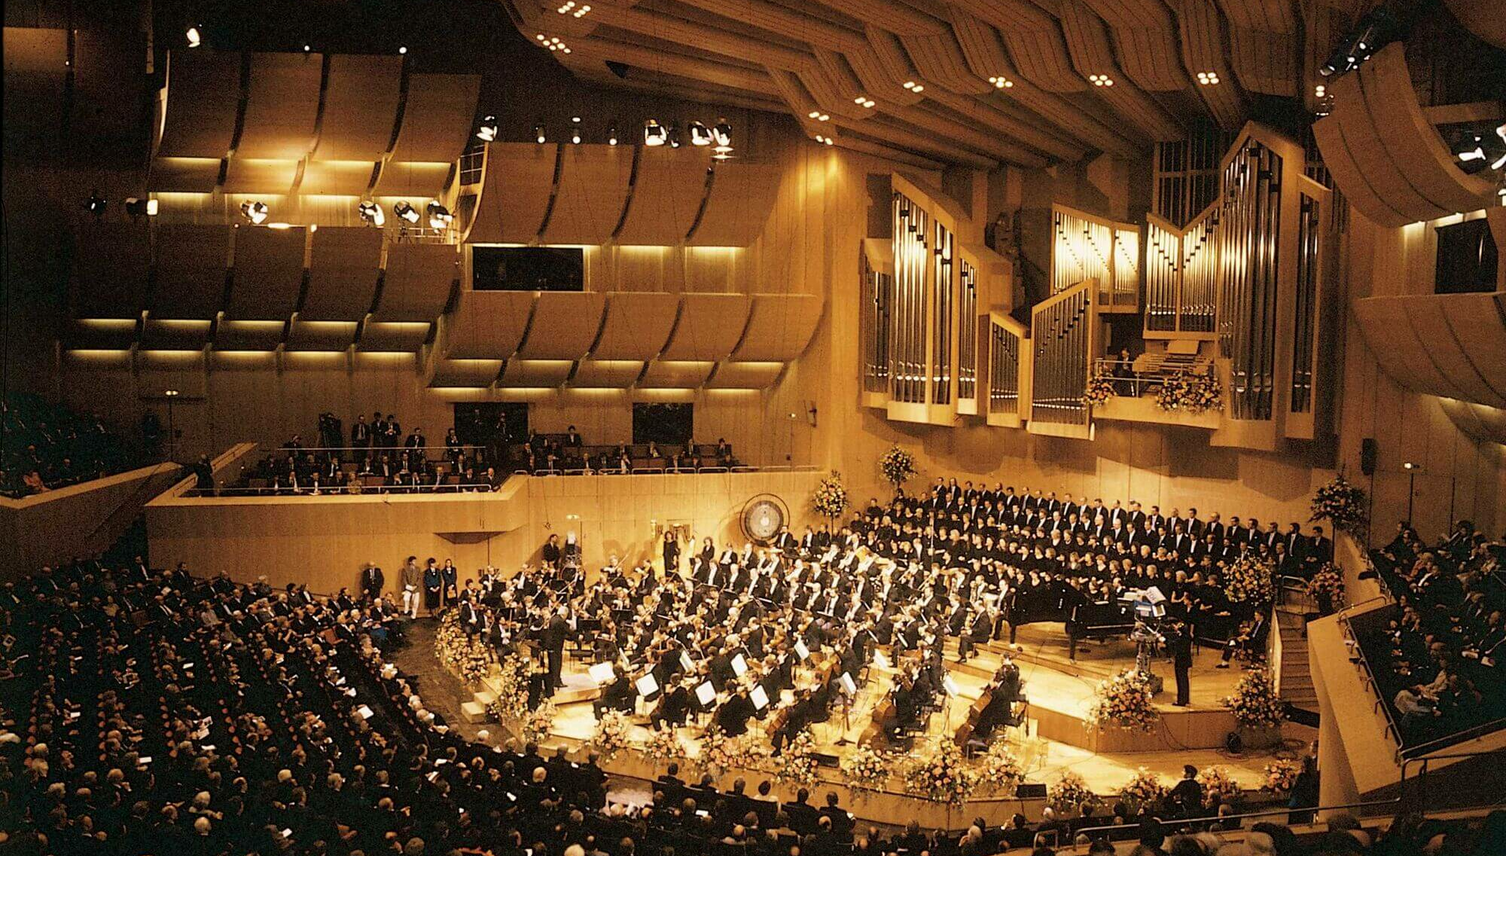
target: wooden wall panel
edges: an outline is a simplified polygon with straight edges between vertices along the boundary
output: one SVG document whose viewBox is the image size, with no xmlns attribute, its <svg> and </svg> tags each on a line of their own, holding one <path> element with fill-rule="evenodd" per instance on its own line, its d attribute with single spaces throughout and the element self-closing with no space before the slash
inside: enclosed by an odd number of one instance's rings
<svg viewBox="0 0 1506 900">
<path fill-rule="evenodd" d="M 809 343 L 823 312 L 823 304 L 820 298 L 808 295 L 785 295 L 759 294 L 751 296 L 752 310 L 747 327 L 741 342 L 732 353 L 732 358 L 741 361 L 792 361 L 802 354 Z"/>
<path fill-rule="evenodd" d="M 232 230 L 230 226 L 210 225 L 165 225 L 155 227 L 155 283 L 150 307 L 155 318 L 212 319 L 223 305 Z"/>
<path fill-rule="evenodd" d="M 606 312 L 599 340 L 592 352 L 593 358 L 604 360 L 647 360 L 655 358 L 665 346 L 674 327 L 681 299 L 677 295 L 665 293 L 614 293 L 607 296 Z"/>
<path fill-rule="evenodd" d="M 451 388 L 486 388 L 496 380 L 501 367 L 501 361 L 493 359 L 438 359 L 429 380 L 430 387 Z"/>
<path fill-rule="evenodd" d="M 643 369 L 642 363 L 635 361 L 619 361 L 588 359 L 580 362 L 570 380 L 571 387 L 594 388 L 626 388 L 632 386 Z"/>
<path fill-rule="evenodd" d="M 687 389 L 700 387 L 710 375 L 715 364 L 711 362 L 700 362 L 657 360 L 649 363 L 638 384 L 639 388 L 674 388 Z"/>
<path fill-rule="evenodd" d="M 160 350 L 193 351 L 201 350 L 209 340 L 212 322 L 205 320 L 181 319 L 168 319 L 149 317 L 144 322 L 139 344 L 143 350 Z M 151 357 L 143 357 L 148 363 Z"/>
<path fill-rule="evenodd" d="M 241 54 L 217 52 L 199 48 L 169 53 L 165 108 L 161 134 L 156 153 L 161 156 L 211 158 L 223 158 L 230 148 L 235 129 L 241 86 Z"/>
<path fill-rule="evenodd" d="M 674 245 L 683 242 L 690 232 L 706 192 L 710 154 L 706 148 L 688 147 L 673 148 L 665 147 L 639 147 L 635 180 L 627 213 L 615 238 L 618 243 L 633 245 Z"/>
<path fill-rule="evenodd" d="M 629 146 L 562 145 L 559 179 L 548 222 L 540 238 L 544 243 L 601 245 L 609 241 L 626 207 L 632 170 L 633 150 Z"/>
<path fill-rule="evenodd" d="M 396 243 L 388 248 L 381 298 L 374 316 L 378 321 L 397 322 L 431 322 L 438 318 L 448 303 L 457 272 L 458 259 L 455 245 Z"/>
<path fill-rule="evenodd" d="M 499 386 L 552 388 L 561 386 L 568 376 L 574 363 L 570 361 L 530 360 L 515 358 L 507 362 L 498 381 Z"/>
<path fill-rule="evenodd" d="M 373 321 L 367 323 L 362 330 L 357 346 L 359 350 L 385 352 L 403 351 L 410 352 L 417 351 L 424 343 L 432 328 L 431 324 L 426 322 L 381 322 Z"/>
<path fill-rule="evenodd" d="M 391 141 L 400 95 L 402 56 L 331 55 L 318 143 L 311 155 L 316 160 L 376 161 L 385 151 Z"/>
<path fill-rule="evenodd" d="M 584 356 L 593 344 L 600 329 L 605 309 L 605 295 L 597 292 L 568 293 L 562 292 L 542 292 L 539 297 L 527 335 L 518 351 L 519 358 L 538 360 L 575 360 Z"/>
<path fill-rule="evenodd" d="M 330 320 L 352 322 L 360 320 L 371 309 L 380 272 L 383 232 L 375 228 L 326 226 L 312 233 L 310 244 L 309 286 L 300 318 L 317 321 Z"/>
<path fill-rule="evenodd" d="M 118 318 L 135 318 L 145 304 L 151 258 L 150 229 L 140 223 L 83 223 L 77 233 L 75 260 L 76 312 L 81 317 Z"/>
<path fill-rule="evenodd" d="M 479 94 L 480 76 L 420 73 L 409 77 L 399 136 L 391 158 L 399 162 L 437 162 L 450 163 L 457 160 L 468 142 Z"/>
<path fill-rule="evenodd" d="M 296 160 L 308 153 L 313 141 L 318 114 L 324 55 L 316 53 L 258 53 L 249 54 L 249 79 L 240 136 L 236 146 L 237 155 L 251 158 Z"/>
<path fill-rule="evenodd" d="M 306 164 L 299 185 L 300 195 L 356 197 L 365 194 L 372 181 L 375 163 L 363 161 L 331 161 L 309 160 Z"/>
<path fill-rule="evenodd" d="M 751 311 L 751 300 L 745 295 L 687 294 L 683 295 L 679 320 L 668 344 L 661 354 L 661 359 L 714 362 L 721 360 L 731 353 L 746 328 Z"/>
<path fill-rule="evenodd" d="M 707 388 L 749 389 L 765 389 L 771 387 L 783 372 L 785 367 L 783 363 L 773 362 L 728 362 L 719 363 L 706 385 Z"/>
<path fill-rule="evenodd" d="M 553 144 L 527 144 L 493 143 L 486 150 L 486 174 L 475 217 L 466 239 L 470 243 L 531 243 L 536 239 L 548 210 L 555 175 L 557 146 Z"/>
<path fill-rule="evenodd" d="M 156 157 L 152 162 L 148 181 L 151 191 L 169 192 L 209 193 L 217 187 L 222 160 L 216 158 Z"/>
<path fill-rule="evenodd" d="M 534 292 L 461 291 L 455 308 L 448 316 L 445 323 L 445 355 L 451 359 L 479 359 L 502 360 L 511 356 L 517 349 L 527 328 L 535 301 Z"/>
<path fill-rule="evenodd" d="M 249 320 L 237 321 L 223 320 L 216 326 L 213 337 L 213 346 L 216 351 L 274 350 L 282 341 L 285 325 L 283 321 L 259 321 Z"/>
<path fill-rule="evenodd" d="M 298 172 L 298 161 L 291 160 L 254 159 L 238 155 L 227 161 L 223 189 L 226 193 L 241 193 L 283 195 L 290 192 Z"/>
<path fill-rule="evenodd" d="M 358 322 L 333 322 L 305 321 L 301 318 L 291 323 L 286 345 L 289 350 L 300 351 L 343 351 L 351 345 L 354 340 Z"/>
<path fill-rule="evenodd" d="M 231 292 L 226 315 L 238 319 L 281 320 L 289 317 L 297 307 L 302 287 L 307 230 L 303 228 L 275 229 L 260 227 L 239 228 L 236 233 Z"/>
<path fill-rule="evenodd" d="M 758 237 L 767 221 L 779 191 L 782 167 L 775 164 L 760 164 L 731 160 L 714 165 L 712 182 L 701 219 L 689 241 L 692 245 L 707 246 L 746 247 Z"/>
</svg>

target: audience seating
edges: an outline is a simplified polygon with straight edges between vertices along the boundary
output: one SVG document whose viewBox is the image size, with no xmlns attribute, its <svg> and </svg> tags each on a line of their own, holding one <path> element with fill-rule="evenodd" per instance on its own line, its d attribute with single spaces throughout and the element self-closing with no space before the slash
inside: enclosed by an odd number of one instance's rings
<svg viewBox="0 0 1506 900">
<path fill-rule="evenodd" d="M 0 459 L 0 495 L 19 497 L 90 480 L 144 465 L 143 453 L 120 436 L 111 432 L 95 417 L 82 415 L 28 393 L 6 397 L 0 422 L 4 432 L 3 455 Z"/>
</svg>

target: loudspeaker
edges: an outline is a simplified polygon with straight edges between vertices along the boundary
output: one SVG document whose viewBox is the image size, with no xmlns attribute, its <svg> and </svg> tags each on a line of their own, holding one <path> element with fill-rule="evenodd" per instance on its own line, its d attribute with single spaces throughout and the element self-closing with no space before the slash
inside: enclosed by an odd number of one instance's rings
<svg viewBox="0 0 1506 900">
<path fill-rule="evenodd" d="M 1362 442 L 1360 456 L 1361 473 L 1365 475 L 1373 475 L 1375 471 L 1378 451 L 1378 442 L 1373 438 L 1364 438 Z"/>
<path fill-rule="evenodd" d="M 1047 788 L 1045 784 L 1041 783 L 1021 783 L 1017 789 L 1017 799 L 1044 799 L 1047 795 Z"/>
<path fill-rule="evenodd" d="M 1236 732 L 1231 732 L 1226 735 L 1225 742 L 1225 747 L 1226 751 L 1232 754 L 1237 754 L 1243 752 L 1243 742 L 1241 736 Z"/>
</svg>

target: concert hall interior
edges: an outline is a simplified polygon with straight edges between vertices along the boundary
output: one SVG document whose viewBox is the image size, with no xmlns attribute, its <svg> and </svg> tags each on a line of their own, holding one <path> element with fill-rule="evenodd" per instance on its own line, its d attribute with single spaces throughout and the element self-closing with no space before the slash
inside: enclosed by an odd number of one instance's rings
<svg viewBox="0 0 1506 900">
<path fill-rule="evenodd" d="M 1382 856 L 1506 854 L 1506 154 L 1506 17 L 1495 0 L 601 0 L 28 0 L 5 4 L 3 403 L 0 471 L 0 855 Z"/>
</svg>

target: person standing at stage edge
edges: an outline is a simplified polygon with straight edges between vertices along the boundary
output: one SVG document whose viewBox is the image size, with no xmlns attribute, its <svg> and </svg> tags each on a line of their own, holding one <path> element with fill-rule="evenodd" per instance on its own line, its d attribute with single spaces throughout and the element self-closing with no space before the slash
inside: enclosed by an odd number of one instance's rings
<svg viewBox="0 0 1506 900">
<path fill-rule="evenodd" d="M 562 608 L 556 608 L 547 623 L 542 636 L 542 645 L 547 655 L 548 670 L 546 695 L 552 695 L 555 689 L 563 687 L 562 675 L 563 653 L 568 631 L 568 624 L 564 617 Z"/>
<path fill-rule="evenodd" d="M 1184 623 L 1178 622 L 1172 628 L 1168 636 L 1168 650 L 1173 660 L 1177 693 L 1176 706 L 1183 707 L 1190 705 L 1190 672 L 1193 661 L 1192 657 L 1193 643 L 1190 632 Z"/>
</svg>

